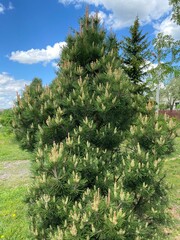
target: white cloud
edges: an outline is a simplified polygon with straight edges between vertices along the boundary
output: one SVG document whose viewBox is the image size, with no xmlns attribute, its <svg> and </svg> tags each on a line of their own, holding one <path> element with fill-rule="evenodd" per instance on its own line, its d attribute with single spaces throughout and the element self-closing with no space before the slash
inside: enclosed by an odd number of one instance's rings
<svg viewBox="0 0 180 240">
<path fill-rule="evenodd" d="M 12 52 L 9 58 L 10 60 L 25 64 L 46 63 L 45 64 L 59 58 L 62 51 L 62 48 L 67 44 L 64 42 L 58 42 L 60 43 L 56 43 L 52 46 L 48 46 L 44 49 L 32 49 L 25 51 L 19 51 Z"/>
<path fill-rule="evenodd" d="M 171 16 L 170 16 L 166 18 L 160 23 L 158 23 L 154 24 L 154 27 L 157 33 L 160 32 L 161 32 L 166 35 L 170 35 L 176 40 L 180 40 L 180 26 L 175 23 L 171 20 Z"/>
<path fill-rule="evenodd" d="M 158 65 L 157 63 L 154 63 L 150 61 L 146 61 L 147 67 L 145 70 L 145 71 L 149 71 L 156 68 Z"/>
<path fill-rule="evenodd" d="M 1 3 L 0 4 L 0 14 L 3 14 L 5 10 L 5 6 Z"/>
<path fill-rule="evenodd" d="M 169 5 L 169 0 L 153 0 L 149 1 L 145 0 L 112 0 L 114 1 L 106 0 L 59 0 L 60 3 L 67 4 L 72 4 L 77 5 L 84 3 L 85 3 L 97 6 L 95 7 L 102 6 L 106 11 L 110 12 L 106 13 L 106 17 L 104 18 L 106 23 L 109 27 L 113 27 L 114 29 L 118 29 L 132 25 L 136 16 L 139 16 L 140 19 L 143 24 L 151 23 L 152 21 L 160 19 L 165 14 L 170 13 L 168 12 L 172 9 Z"/>
<path fill-rule="evenodd" d="M 54 62 L 56 61 L 52 62 L 52 67 L 56 70 L 58 70 L 59 66 L 58 67 L 58 62 Z"/>
<path fill-rule="evenodd" d="M 106 14 L 102 11 L 98 11 L 98 16 L 101 20 L 101 23 L 106 22 L 107 22 L 107 17 L 108 19 L 107 15 L 108 14 Z M 90 16 L 95 16 L 97 13 L 93 11 L 93 12 L 90 13 Z"/>
<path fill-rule="evenodd" d="M 25 85 L 31 84 L 30 83 L 29 81 L 21 80 L 17 80 L 13 77 L 7 73 L 6 72 L 2 72 L 1 74 L 0 72 L 0 109 L 11 108 L 13 105 L 13 103 L 16 98 L 16 93 L 22 91 Z"/>
<path fill-rule="evenodd" d="M 1 2 L 0 5 L 0 14 L 4 14 L 6 10 L 13 10 L 14 8 L 13 4 L 10 2 L 9 1 L 8 7 L 4 6 Z"/>
</svg>

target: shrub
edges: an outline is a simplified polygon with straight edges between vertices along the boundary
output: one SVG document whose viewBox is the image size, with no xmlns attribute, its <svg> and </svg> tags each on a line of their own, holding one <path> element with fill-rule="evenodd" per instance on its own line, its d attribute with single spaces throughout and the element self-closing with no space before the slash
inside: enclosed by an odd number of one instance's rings
<svg viewBox="0 0 180 240">
<path fill-rule="evenodd" d="M 12 122 L 13 116 L 12 109 L 7 109 L 3 110 L 0 114 L 0 124 L 2 128 L 3 126 L 3 130 L 7 132 L 12 132 Z"/>
</svg>

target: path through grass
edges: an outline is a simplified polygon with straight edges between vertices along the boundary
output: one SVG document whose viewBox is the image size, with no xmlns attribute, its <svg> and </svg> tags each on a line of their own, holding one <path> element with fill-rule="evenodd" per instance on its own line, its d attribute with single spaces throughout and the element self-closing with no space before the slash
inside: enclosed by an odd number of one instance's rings
<svg viewBox="0 0 180 240">
<path fill-rule="evenodd" d="M 10 133 L 0 131 L 0 239 L 9 240 L 23 240 L 27 239 L 28 225 L 28 220 L 26 214 L 27 210 L 24 201 L 25 193 L 26 195 L 28 185 L 30 181 L 29 174 L 29 161 L 26 160 L 29 159 L 33 156 L 29 153 L 21 150 L 15 140 L 13 134 L 8 134 Z"/>
</svg>

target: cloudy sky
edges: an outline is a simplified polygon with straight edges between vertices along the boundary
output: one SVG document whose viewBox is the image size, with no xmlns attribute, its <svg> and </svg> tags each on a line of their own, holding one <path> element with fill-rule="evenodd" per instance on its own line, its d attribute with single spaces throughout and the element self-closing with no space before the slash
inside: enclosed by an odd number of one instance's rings
<svg viewBox="0 0 180 240">
<path fill-rule="evenodd" d="M 56 77 L 56 63 L 60 56 L 62 48 L 65 44 L 66 37 L 72 28 L 78 30 L 78 20 L 84 13 L 86 7 L 88 4 L 90 13 L 98 11 L 107 29 L 112 29 L 117 35 L 118 39 L 120 39 L 128 34 L 128 29 L 138 14 L 144 33 L 148 32 L 149 41 L 159 32 L 163 32 L 166 34 L 170 34 L 176 39 L 180 39 L 180 27 L 171 21 L 171 8 L 168 3 L 168 0 L 153 0 L 149 1 L 145 0 L 58 0 L 5 0 L 0 0 L 0 28 L 1 32 L 0 45 L 0 109 L 12 107 L 17 91 L 21 92 L 25 84 L 29 84 L 34 77 L 38 77 L 42 79 L 44 84 L 48 84 Z"/>
</svg>

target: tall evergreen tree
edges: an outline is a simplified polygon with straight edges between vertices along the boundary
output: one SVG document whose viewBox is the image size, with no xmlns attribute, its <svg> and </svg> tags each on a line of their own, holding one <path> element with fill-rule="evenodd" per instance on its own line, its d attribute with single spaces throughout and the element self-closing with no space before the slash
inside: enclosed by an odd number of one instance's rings
<svg viewBox="0 0 180 240">
<path fill-rule="evenodd" d="M 67 45 L 63 50 L 60 62 L 60 70 L 56 79 L 51 85 L 54 110 L 56 109 L 54 116 L 49 116 L 43 124 L 39 126 L 39 140 L 37 156 L 36 160 L 33 164 L 34 183 L 29 195 L 28 201 L 29 205 L 29 211 L 32 221 L 32 231 L 34 239 L 52 239 L 58 228 L 63 229 L 67 222 L 68 226 L 72 224 L 71 220 L 71 216 L 77 203 L 87 209 L 83 213 L 85 218 L 88 211 L 88 205 L 98 193 L 102 195 L 103 212 L 112 215 L 109 196 L 106 202 L 109 189 L 114 187 L 114 179 L 118 169 L 117 167 L 121 160 L 119 150 L 119 145 L 124 140 L 126 131 L 130 126 L 136 114 L 135 102 L 130 90 L 132 86 L 120 67 L 120 62 L 118 59 L 118 44 L 116 38 L 112 34 L 108 36 L 105 31 L 100 25 L 100 21 L 98 16 L 90 17 L 87 12 L 85 17 L 80 20 L 80 31 L 68 36 L 67 41 Z M 92 229 L 95 224 L 92 219 L 85 227 L 82 234 L 81 239 L 86 239 L 91 232 L 92 235 Z M 77 239 L 73 224 L 69 234 L 69 239 Z M 108 239 L 116 239 L 117 233 L 115 229 L 108 237 Z M 59 158 L 60 151 L 63 155 Z M 90 190 L 90 196 L 86 195 Z M 132 221 L 136 221 L 133 216 Z M 65 200 L 66 205 L 62 204 Z M 86 199 L 83 204 L 84 197 Z M 108 205 L 103 205 L 107 202 Z M 102 236 L 108 231 L 105 231 Z"/>
<path fill-rule="evenodd" d="M 114 36 L 108 37 L 105 31 L 100 25 L 100 21 L 97 16 L 91 18 L 87 12 L 85 17 L 81 20 L 80 31 L 67 38 L 67 46 L 63 49 L 58 76 L 51 86 L 51 101 L 54 111 L 39 127 L 38 136 L 39 140 L 36 158 L 32 165 L 33 175 L 33 183 L 27 198 L 31 223 L 31 239 L 70 240 L 84 239 L 99 240 L 115 240 L 160 239 L 159 224 L 165 219 L 166 189 L 163 179 L 162 168 L 163 161 L 159 160 L 159 156 L 166 151 L 165 147 L 168 141 L 174 137 L 172 132 L 173 122 L 167 119 L 159 123 L 158 118 L 154 113 L 153 107 L 149 104 L 145 110 L 146 114 L 140 115 L 136 122 L 133 117 L 137 115 L 136 101 L 141 101 L 142 97 L 131 94 L 132 88 L 130 81 L 119 67 L 118 51 L 117 42 Z M 126 132 L 130 128 L 129 136 Z M 134 125 L 130 127 L 133 121 Z"/>
<path fill-rule="evenodd" d="M 124 39 L 121 43 L 121 47 L 122 53 L 121 57 L 122 61 L 122 66 L 126 74 L 127 74 L 131 81 L 134 85 L 135 89 L 134 88 L 134 93 L 138 93 L 143 94 L 143 93 L 146 89 L 146 85 L 143 80 L 144 80 L 144 78 L 147 73 L 147 68 L 149 64 L 148 62 L 151 58 L 151 54 L 149 49 L 149 45 L 150 45 L 147 40 L 147 34 L 143 34 L 141 29 L 140 28 L 139 18 L 137 17 L 134 22 L 134 23 L 130 28 L 130 36 L 128 37 L 124 37 Z"/>
<path fill-rule="evenodd" d="M 120 68 L 120 62 L 118 54 L 118 42 L 113 34 L 107 35 L 105 30 L 100 25 L 100 21 L 97 15 L 91 18 L 90 18 L 87 12 L 85 18 L 80 19 L 80 30 L 67 37 L 67 45 L 63 50 L 60 62 L 59 63 L 60 68 L 56 79 L 51 85 L 53 95 L 53 99 L 56 106 L 60 107 L 54 117 L 48 120 L 49 125 L 45 124 L 41 126 L 43 130 L 39 137 L 42 143 L 52 145 L 54 141 L 59 142 L 65 139 L 69 133 L 75 128 L 79 126 L 86 117 L 95 122 L 98 131 L 108 123 L 106 122 L 110 122 L 120 130 L 128 129 L 134 118 L 136 110 L 132 97 L 129 90 L 132 87 L 127 78 Z M 95 144 L 102 144 L 101 140 L 93 134 L 89 134 L 88 141 L 96 142 Z M 122 79 L 120 87 L 118 80 L 114 80 L 116 78 Z M 49 123 L 49 120 L 53 121 L 53 125 Z M 124 93 L 120 94 L 123 88 Z M 58 117 L 60 119 L 55 121 Z M 109 91 L 112 93 L 109 95 Z"/>
</svg>

